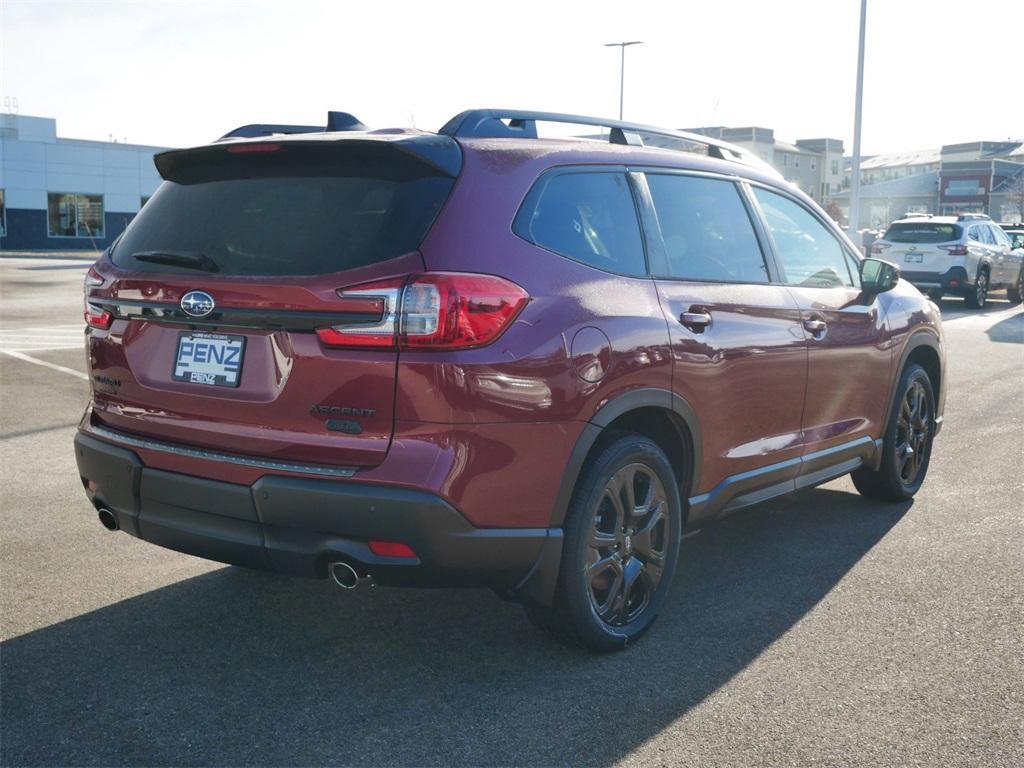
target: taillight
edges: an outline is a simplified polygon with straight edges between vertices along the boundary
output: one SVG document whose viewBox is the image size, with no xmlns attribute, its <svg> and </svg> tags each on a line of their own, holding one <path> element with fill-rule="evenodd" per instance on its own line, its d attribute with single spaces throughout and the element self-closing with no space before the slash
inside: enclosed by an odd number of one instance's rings
<svg viewBox="0 0 1024 768">
<path fill-rule="evenodd" d="M 396 344 L 398 304 L 401 296 L 404 278 L 366 284 L 338 292 L 340 297 L 346 300 L 345 312 L 361 306 L 360 311 L 379 318 L 375 323 L 356 322 L 318 329 L 317 334 L 325 345 L 333 347 L 366 348 L 394 348 Z"/>
<path fill-rule="evenodd" d="M 950 255 L 957 256 L 964 256 L 968 255 L 968 249 L 966 245 L 959 244 L 957 245 L 939 245 L 938 248 L 947 251 Z"/>
<path fill-rule="evenodd" d="M 105 279 L 94 267 L 90 267 L 85 276 L 83 288 L 84 318 L 88 326 L 104 330 L 109 329 L 113 320 L 113 316 L 110 312 L 90 303 L 89 298 L 90 288 L 100 286 L 105 283 Z"/>
<path fill-rule="evenodd" d="M 497 276 L 459 273 L 426 273 L 399 280 L 363 285 L 338 292 L 343 299 L 358 297 L 383 300 L 383 306 L 377 315 L 380 319 L 373 324 L 355 323 L 320 329 L 316 332 L 323 343 L 331 347 L 425 349 L 443 350 L 481 347 L 496 340 L 528 302 L 529 296 L 520 286 Z"/>
<path fill-rule="evenodd" d="M 871 253 L 876 254 L 881 254 L 887 249 L 891 247 L 891 244 L 887 243 L 876 242 L 871 245 Z"/>
<path fill-rule="evenodd" d="M 458 349 L 483 346 L 495 340 L 514 319 L 529 300 L 529 296 L 521 287 L 502 278 L 489 275 L 430 273 L 414 277 L 406 286 L 403 300 L 400 339 L 403 348 Z"/>
</svg>

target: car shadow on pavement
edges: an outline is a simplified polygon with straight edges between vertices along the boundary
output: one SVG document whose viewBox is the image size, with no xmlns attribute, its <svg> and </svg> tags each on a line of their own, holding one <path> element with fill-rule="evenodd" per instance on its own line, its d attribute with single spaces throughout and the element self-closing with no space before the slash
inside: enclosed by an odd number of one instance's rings
<svg viewBox="0 0 1024 768">
<path fill-rule="evenodd" d="M 813 608 L 904 515 L 911 505 L 879 505 L 849 493 L 817 489 L 728 518 L 687 539 L 668 608 L 644 641 L 622 653 L 598 657 L 555 645 L 527 624 L 519 606 L 498 601 L 488 591 L 363 589 L 349 595 L 326 584 L 225 567 L 10 640 L 1 647 L 2 765 L 302 765 L 325 764 L 402 765 L 609 764 L 626 755 L 725 684 Z"/>
<path fill-rule="evenodd" d="M 1024 313 L 1018 313 L 1005 318 L 989 328 L 986 332 L 991 341 L 1005 343 L 1009 343 L 1024 344 Z"/>
</svg>

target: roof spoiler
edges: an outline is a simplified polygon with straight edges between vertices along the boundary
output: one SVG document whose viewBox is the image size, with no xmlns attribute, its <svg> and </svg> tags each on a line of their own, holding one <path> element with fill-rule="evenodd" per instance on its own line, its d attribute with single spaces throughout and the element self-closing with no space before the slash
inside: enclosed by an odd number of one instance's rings
<svg viewBox="0 0 1024 768">
<path fill-rule="evenodd" d="M 711 157 L 745 164 L 776 177 L 781 176 L 776 170 L 747 149 L 708 136 L 643 124 L 571 114 L 516 110 L 488 109 L 472 109 L 458 114 L 440 128 L 439 133 L 456 138 L 538 138 L 536 122 L 545 122 L 602 127 L 609 129 L 609 143 L 643 147 L 651 142 L 643 137 L 659 137 L 672 140 L 677 146 L 652 145 L 660 148 L 693 151 L 678 145 L 700 145 Z"/>
<path fill-rule="evenodd" d="M 281 124 L 250 124 L 238 127 L 222 136 L 218 141 L 230 138 L 251 138 L 287 134 L 315 133 L 345 131 L 365 131 L 369 128 L 350 113 L 337 111 L 328 111 L 326 126 L 291 125 Z"/>
</svg>

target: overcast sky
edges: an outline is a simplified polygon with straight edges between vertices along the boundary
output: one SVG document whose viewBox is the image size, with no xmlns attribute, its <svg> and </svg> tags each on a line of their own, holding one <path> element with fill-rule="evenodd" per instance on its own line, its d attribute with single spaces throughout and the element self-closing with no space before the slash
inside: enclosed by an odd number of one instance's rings
<svg viewBox="0 0 1024 768">
<path fill-rule="evenodd" d="M 56 117 L 60 136 L 179 146 L 205 142 L 247 122 L 323 123 L 328 108 L 352 112 L 373 128 L 408 124 L 433 131 L 456 112 L 475 106 L 512 107 L 616 116 L 618 107 L 619 54 L 600 44 L 621 39 L 646 41 L 627 51 L 625 118 L 668 126 L 751 125 L 771 127 L 782 140 L 827 136 L 843 139 L 851 149 L 859 0 L 762 0 L 637 2 L 541 2 L 486 0 L 463 4 L 441 0 L 361 2 L 47 2 L 43 0 L 0 0 L 0 101 L 17 97 L 19 113 Z M 913 150 L 966 140 L 1024 138 L 1022 0 L 869 0 L 863 144 L 865 153 Z"/>
</svg>

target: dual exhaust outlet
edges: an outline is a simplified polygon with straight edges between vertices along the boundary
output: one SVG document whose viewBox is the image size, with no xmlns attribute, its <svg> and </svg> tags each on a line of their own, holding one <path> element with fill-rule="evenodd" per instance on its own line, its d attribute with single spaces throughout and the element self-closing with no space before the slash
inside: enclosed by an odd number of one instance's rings
<svg viewBox="0 0 1024 768">
<path fill-rule="evenodd" d="M 369 576 L 361 576 L 349 563 L 341 561 L 329 563 L 328 568 L 331 579 L 340 587 L 347 590 L 352 590 L 362 586 L 374 586 L 373 578 Z M 109 531 L 117 531 L 120 527 L 116 515 L 106 507 L 99 507 L 98 512 L 98 517 L 101 524 Z"/>
</svg>

